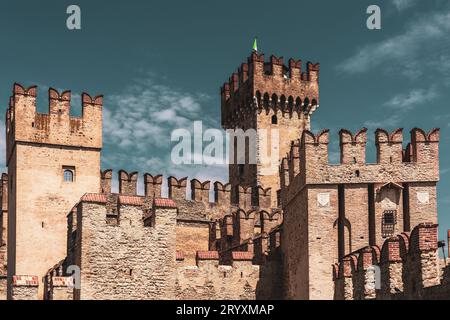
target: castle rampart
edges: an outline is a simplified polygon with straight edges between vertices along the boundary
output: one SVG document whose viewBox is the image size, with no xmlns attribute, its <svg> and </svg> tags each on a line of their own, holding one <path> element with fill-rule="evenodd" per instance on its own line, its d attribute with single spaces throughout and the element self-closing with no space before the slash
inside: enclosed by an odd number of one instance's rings
<svg viewBox="0 0 450 320">
<path fill-rule="evenodd" d="M 439 128 L 427 132 L 418 128 L 412 129 L 410 143 L 403 149 L 403 129 L 388 131 L 378 128 L 375 133 L 377 163 L 367 163 L 367 128 L 354 132 L 344 129 L 340 131 L 340 164 L 329 164 L 330 131 L 324 130 L 315 135 L 311 130 L 311 116 L 319 106 L 319 64 L 308 63 L 302 71 L 302 62 L 290 59 L 287 66 L 282 58 L 271 56 L 267 63 L 263 55 L 255 51 L 222 88 L 222 127 L 258 133 L 255 142 L 232 137 L 230 147 L 235 157 L 244 149 L 246 161 L 255 150 L 256 164 L 233 162 L 229 167 L 229 183 L 169 177 L 167 190 L 163 190 L 163 176 L 146 173 L 143 177 L 144 193 L 138 191 L 139 172 L 118 171 L 118 193 L 112 193 L 113 170 L 100 170 L 103 98 L 82 94 L 82 117 L 71 116 L 71 92 L 49 89 L 49 112 L 44 114 L 36 112 L 37 88 L 15 84 L 6 117 L 7 157 L 8 173 L 1 178 L 0 261 L 0 299 L 7 291 L 9 299 L 83 300 L 88 299 L 235 299 L 332 299 L 359 300 L 450 297 L 450 268 L 442 269 L 437 253 L 437 184 L 439 180 Z M 81 283 L 71 276 L 71 267 L 81 268 Z M 277 171 L 263 160 L 273 156 L 276 152 Z M 2 269 L 7 260 L 8 278 Z"/>
<path fill-rule="evenodd" d="M 125 195 L 85 194 L 75 209 L 68 216 L 69 230 L 68 235 L 69 241 L 67 258 L 51 269 L 45 277 L 46 290 L 46 298 L 56 300 L 83 299 L 165 299 L 172 298 L 195 299 L 255 299 L 258 292 L 267 296 L 271 295 L 257 286 L 262 275 L 256 260 L 260 261 L 265 267 L 264 277 L 272 277 L 273 267 L 270 263 L 279 263 L 279 259 L 269 258 L 269 253 L 275 251 L 279 246 L 279 241 L 270 241 L 256 250 L 241 242 L 237 247 L 220 251 L 196 251 L 194 264 L 187 261 L 185 252 L 177 249 L 178 236 L 179 210 L 175 201 L 171 199 L 154 198 L 151 203 L 146 197 Z M 81 266 L 81 290 L 72 290 L 73 283 L 64 271 L 71 264 Z M 248 241 L 253 243 L 252 232 L 253 225 L 248 225 Z M 275 213 L 266 219 L 274 220 L 279 213 Z M 239 219 L 236 228 L 240 228 Z"/>
<path fill-rule="evenodd" d="M 70 115 L 70 111 L 71 91 L 66 91 L 60 94 L 56 89 L 49 88 L 49 112 L 46 114 L 37 113 L 36 108 L 37 87 L 33 86 L 27 89 L 21 85 L 16 83 L 14 87 L 6 117 L 7 143 L 7 150 L 8 158 L 10 157 L 15 143 L 35 143 L 79 147 L 102 148 L 102 113 L 103 97 L 99 96 L 92 98 L 86 93 L 82 93 L 82 117 L 78 118 Z"/>
<path fill-rule="evenodd" d="M 334 266 L 335 292 L 335 298 L 345 300 L 367 300 L 430 299 L 446 299 L 450 290 L 447 270 L 441 272 L 440 260 L 437 253 L 438 246 L 437 225 L 428 223 L 419 224 L 411 233 L 405 233 L 387 240 L 380 251 L 377 247 L 367 247 L 354 252 L 347 256 L 338 264 Z"/>
<path fill-rule="evenodd" d="M 345 129 L 340 131 L 341 163 L 336 165 L 329 164 L 328 157 L 329 131 L 325 130 L 316 135 L 308 131 L 304 131 L 300 143 L 293 143 L 289 153 L 280 166 L 280 184 L 284 187 L 281 191 L 285 224 L 283 236 L 290 240 L 295 239 L 296 246 L 290 246 L 287 239 L 283 251 L 289 265 L 286 276 L 292 289 L 286 289 L 288 297 L 307 299 L 314 298 L 314 293 L 324 298 L 323 291 L 328 291 L 332 283 L 323 270 L 316 268 L 326 261 L 332 263 L 351 253 L 357 248 L 369 246 L 382 246 L 385 240 L 398 233 L 410 231 L 412 227 L 428 221 L 437 223 L 436 185 L 439 179 L 439 166 L 438 153 L 439 129 L 434 129 L 427 133 L 420 129 L 412 129 L 410 146 L 400 154 L 399 146 L 402 142 L 402 130 L 399 129 L 390 134 L 380 128 L 376 132 L 377 154 L 377 163 L 371 164 L 366 163 L 366 134 L 368 130 L 364 129 L 354 134 Z M 302 258 L 307 261 L 293 266 L 294 262 Z M 308 289 L 307 283 L 314 278 L 314 285 Z M 409 154 L 408 148 L 412 156 L 402 156 Z M 290 177 L 285 177 L 288 170 Z M 323 279 L 322 285 L 318 279 Z M 417 153 L 424 153 L 418 157 Z"/>
<path fill-rule="evenodd" d="M 252 164 L 248 162 L 250 150 L 256 149 L 259 159 L 263 156 L 267 148 L 267 157 L 276 156 L 277 162 L 289 150 L 291 142 L 301 136 L 303 130 L 310 130 L 310 117 L 319 105 L 319 88 L 318 84 L 319 70 L 319 64 L 308 63 L 306 72 L 302 73 L 302 62 L 291 59 L 286 67 L 283 59 L 271 55 L 270 62 L 264 62 L 264 54 L 253 52 L 247 63 L 242 64 L 238 72 L 233 74 L 228 83 L 225 83 L 221 90 L 222 98 L 222 125 L 224 129 L 243 130 L 255 130 L 257 137 L 256 143 L 245 142 L 245 149 L 240 148 L 236 137 L 231 137 L 230 146 L 236 156 L 241 151 L 245 150 L 246 163 L 242 164 L 235 162 L 229 166 L 230 183 L 234 189 L 238 185 L 245 187 L 253 187 L 261 185 L 272 189 L 271 200 L 271 206 L 276 206 L 277 202 L 276 191 L 280 189 L 280 183 L 277 170 L 273 171 L 272 164 L 262 163 Z M 272 149 L 274 143 L 278 146 L 278 151 Z M 273 151 L 280 153 L 273 155 Z"/>
</svg>

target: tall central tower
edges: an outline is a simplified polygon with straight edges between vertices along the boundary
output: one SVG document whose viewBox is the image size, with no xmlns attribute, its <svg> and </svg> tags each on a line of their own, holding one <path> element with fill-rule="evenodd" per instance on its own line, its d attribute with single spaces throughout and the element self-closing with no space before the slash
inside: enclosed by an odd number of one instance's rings
<svg viewBox="0 0 450 320">
<path fill-rule="evenodd" d="M 230 140 L 230 149 L 233 153 L 230 159 L 229 172 L 230 182 L 234 190 L 238 184 L 245 187 L 255 187 L 259 185 L 272 189 L 272 206 L 277 207 L 277 193 L 280 188 L 279 167 L 280 160 L 290 151 L 292 141 L 300 140 L 303 130 L 310 130 L 310 117 L 319 105 L 319 64 L 307 63 L 305 72 L 302 72 L 302 61 L 290 59 L 287 67 L 284 63 L 283 58 L 271 57 L 269 62 L 265 62 L 264 54 L 259 54 L 255 51 L 248 59 L 247 63 L 243 63 L 237 73 L 233 73 L 228 83 L 225 83 L 221 89 L 222 126 L 226 130 L 242 129 L 246 132 L 256 130 L 257 139 L 254 143 L 248 134 L 244 148 L 235 137 Z M 245 152 L 246 159 L 244 163 L 238 163 L 237 156 L 240 152 Z M 254 148 L 256 156 L 256 162 L 251 160 L 252 148 Z M 267 158 L 275 158 L 275 163 L 267 161 Z"/>
<path fill-rule="evenodd" d="M 51 267 L 66 257 L 67 223 L 66 216 L 83 194 L 100 191 L 100 153 L 102 146 L 102 96 L 92 99 L 88 94 L 83 94 L 82 100 L 83 106 L 81 118 L 70 116 L 71 93 L 67 91 L 60 94 L 54 89 L 49 89 L 49 111 L 46 115 L 36 112 L 36 87 L 25 88 L 15 83 L 6 119 L 8 182 L 8 288 L 13 275 L 38 275 L 41 279 Z M 40 282 L 41 295 L 43 286 Z"/>
</svg>

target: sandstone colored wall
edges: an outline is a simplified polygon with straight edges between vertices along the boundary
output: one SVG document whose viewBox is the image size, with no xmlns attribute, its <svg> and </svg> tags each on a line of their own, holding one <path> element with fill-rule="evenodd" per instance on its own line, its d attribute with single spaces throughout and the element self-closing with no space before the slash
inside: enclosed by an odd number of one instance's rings
<svg viewBox="0 0 450 320">
<path fill-rule="evenodd" d="M 70 277 L 52 277 L 50 292 L 51 290 L 51 300 L 63 300 L 61 301 L 69 300 L 73 300 L 74 298 L 74 286 L 73 288 L 74 283 L 72 278 Z"/>
<path fill-rule="evenodd" d="M 248 251 L 235 251 L 221 252 L 204 250 L 196 252 L 193 264 L 191 253 L 195 246 L 201 247 L 209 244 L 202 242 L 209 237 L 209 224 L 185 220 L 186 214 L 180 220 L 180 210 L 173 199 L 155 199 L 151 208 L 144 197 L 97 194 L 85 194 L 76 210 L 69 215 L 69 226 L 68 230 L 69 250 L 65 265 L 75 264 L 81 266 L 81 290 L 75 290 L 74 299 L 125 300 L 183 299 L 198 300 L 208 299 L 227 300 L 246 300 L 278 298 L 282 296 L 281 265 L 279 256 L 271 253 L 280 251 L 279 238 L 270 233 L 270 245 L 259 246 L 257 252 L 252 251 L 254 245 L 240 245 L 239 249 Z M 70 290 L 63 286 L 51 285 L 56 279 L 50 274 L 51 299 L 70 299 Z M 183 242 L 186 246 L 188 255 L 181 251 Z M 196 237 L 205 237 L 200 240 L 195 244 Z M 57 275 L 61 271 L 57 264 Z M 258 260 L 261 265 L 253 265 Z"/>
<path fill-rule="evenodd" d="M 177 271 L 176 288 L 176 299 L 185 300 L 256 300 L 256 289 L 259 278 L 259 266 L 254 266 L 251 261 L 238 262 L 236 261 L 230 266 L 219 265 L 219 260 L 209 260 L 204 261 L 200 261 L 197 266 L 192 267 L 186 266 L 178 267 Z"/>
<path fill-rule="evenodd" d="M 284 269 L 286 273 L 286 298 L 291 299 L 313 300 L 320 299 L 333 299 L 333 280 L 330 274 L 330 266 L 336 261 L 338 253 L 337 243 L 338 199 L 338 190 L 337 186 L 322 187 L 316 186 L 303 189 L 286 207 L 283 234 L 282 248 L 284 259 Z"/>
<path fill-rule="evenodd" d="M 195 265 L 196 261 L 196 255 L 197 251 L 209 251 L 210 228 L 208 224 L 192 224 L 194 223 L 187 224 L 182 222 L 178 222 L 176 229 L 176 250 L 184 253 L 184 263 L 187 265 Z"/>
<path fill-rule="evenodd" d="M 93 98 L 86 94 L 82 94 L 82 117 L 74 117 L 70 115 L 71 103 L 71 93 L 68 91 L 61 93 L 49 88 L 49 113 L 41 114 L 36 111 L 37 87 L 25 88 L 15 83 L 6 119 L 7 159 L 9 184 L 8 255 L 8 272 L 9 278 L 16 274 L 35 274 L 41 279 L 51 265 L 65 257 L 67 224 L 65 215 L 85 192 L 98 192 L 100 188 L 100 151 L 102 147 L 102 96 Z M 64 169 L 74 170 L 74 182 L 70 183 L 64 181 Z M 42 281 L 39 281 L 40 296 L 43 292 Z"/>
<path fill-rule="evenodd" d="M 0 276 L 0 301 L 2 300 L 6 300 L 7 298 L 7 280 L 6 276 Z"/>
<path fill-rule="evenodd" d="M 14 192 L 10 192 L 10 203 L 14 203 L 14 210 L 10 211 L 11 218 L 9 246 L 14 252 L 8 264 L 9 274 L 33 273 L 43 277 L 47 271 L 55 262 L 63 259 L 66 255 L 67 224 L 66 219 L 66 214 L 81 197 L 86 192 L 95 192 L 99 191 L 100 153 L 95 151 L 65 148 L 23 145 L 17 145 L 15 151 L 17 162 L 9 165 L 10 179 L 14 185 Z M 75 170 L 75 181 L 71 183 L 64 182 L 63 173 L 63 166 L 73 166 Z"/>
<path fill-rule="evenodd" d="M 13 276 L 12 280 L 11 293 L 11 300 L 38 300 L 38 292 L 39 282 L 37 276 Z"/>
<path fill-rule="evenodd" d="M 75 299 L 97 299 L 116 300 L 120 299 L 129 300 L 170 299 L 174 297 L 176 237 L 176 208 L 162 208 L 156 209 L 154 227 L 144 225 L 143 219 L 144 213 L 141 206 L 121 204 L 118 209 L 118 224 L 110 225 L 106 223 L 107 210 L 105 205 L 91 202 L 82 202 L 79 207 L 77 227 L 77 239 L 79 250 L 74 260 L 81 263 L 81 290 L 76 294 Z M 132 197 L 131 202 L 137 200 Z"/>
</svg>

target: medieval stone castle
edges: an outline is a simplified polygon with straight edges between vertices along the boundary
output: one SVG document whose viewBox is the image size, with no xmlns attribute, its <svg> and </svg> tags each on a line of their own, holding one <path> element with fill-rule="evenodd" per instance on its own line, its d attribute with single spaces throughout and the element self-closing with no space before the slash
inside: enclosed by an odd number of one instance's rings
<svg viewBox="0 0 450 320">
<path fill-rule="evenodd" d="M 1 178 L 0 298 L 61 300 L 78 299 L 421 299 L 450 298 L 450 269 L 438 255 L 436 184 L 439 179 L 439 130 L 412 129 L 410 143 L 404 149 L 402 129 L 389 132 L 379 128 L 376 132 L 377 163 L 366 163 L 367 129 L 354 133 L 344 130 L 340 132 L 341 164 L 331 165 L 328 160 L 329 131 L 312 134 L 310 120 L 319 103 L 319 64 L 308 63 L 303 71 L 301 61 L 289 60 L 287 67 L 282 58 L 272 57 L 266 63 L 263 54 L 254 52 L 221 89 L 223 129 L 278 129 L 282 138 L 279 147 L 282 157 L 277 174 L 264 174 L 264 164 L 232 164 L 229 168 L 230 183 L 168 178 L 168 198 L 162 198 L 163 176 L 144 174 L 145 195 L 137 195 L 138 173 L 119 172 L 119 193 L 111 193 L 112 170 L 101 171 L 103 97 L 82 94 L 82 117 L 71 117 L 71 93 L 49 89 L 49 113 L 36 113 L 36 87 L 25 88 L 15 83 L 6 116 L 7 172 Z M 214 188 L 214 198 L 210 199 L 210 188 Z"/>
</svg>

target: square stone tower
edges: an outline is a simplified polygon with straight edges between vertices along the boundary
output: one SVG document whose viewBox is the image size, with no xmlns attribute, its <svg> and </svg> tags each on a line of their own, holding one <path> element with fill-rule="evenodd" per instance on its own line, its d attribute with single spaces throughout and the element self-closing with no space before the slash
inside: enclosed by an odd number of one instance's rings
<svg viewBox="0 0 450 320">
<path fill-rule="evenodd" d="M 289 60 L 288 66 L 284 65 L 283 58 L 271 57 L 269 62 L 265 62 L 264 55 L 254 51 L 248 59 L 221 89 L 222 113 L 222 125 L 225 130 L 243 130 L 248 138 L 238 139 L 232 136 L 230 140 L 231 162 L 229 168 L 230 182 L 234 191 L 234 201 L 238 202 L 236 189 L 238 185 L 245 187 L 255 187 L 259 185 L 272 190 L 272 206 L 277 207 L 277 192 L 280 188 L 279 167 L 280 160 L 290 151 L 291 142 L 299 139 L 303 131 L 310 129 L 310 117 L 317 108 L 319 103 L 319 64 L 307 63 L 307 71 L 302 73 L 302 61 Z M 245 153 L 245 162 L 238 161 L 238 155 Z M 257 139 L 252 140 L 250 132 L 256 132 Z M 256 154 L 256 161 L 251 162 L 251 154 Z M 277 161 L 265 161 L 268 157 Z"/>
<path fill-rule="evenodd" d="M 13 275 L 30 274 L 40 276 L 40 293 L 43 293 L 42 278 L 49 268 L 65 258 L 67 246 L 67 224 L 66 215 L 85 193 L 100 191 L 100 156 L 102 145 L 102 96 L 92 98 L 87 94 L 82 94 L 82 118 L 70 116 L 71 92 L 67 91 L 60 94 L 54 89 L 49 89 L 49 114 L 36 113 L 36 86 L 26 89 L 19 84 L 15 84 L 6 117 L 6 127 L 8 179 L 8 269 L 8 288 Z"/>
</svg>

